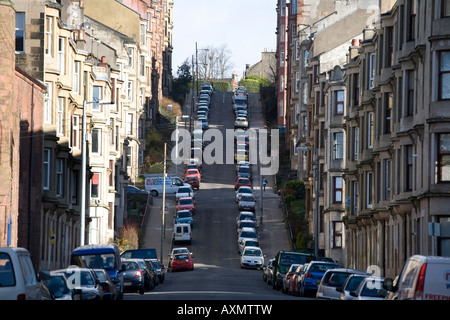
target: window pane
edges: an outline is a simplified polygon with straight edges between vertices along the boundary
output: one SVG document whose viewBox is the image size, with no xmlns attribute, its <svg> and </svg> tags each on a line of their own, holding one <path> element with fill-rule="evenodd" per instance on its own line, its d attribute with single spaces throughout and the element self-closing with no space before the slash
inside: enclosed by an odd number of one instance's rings
<svg viewBox="0 0 450 320">
<path fill-rule="evenodd" d="M 445 52 L 441 52 L 441 60 L 440 71 L 450 71 L 450 51 L 443 51 Z"/>
<path fill-rule="evenodd" d="M 99 153 L 99 146 L 100 134 L 100 130 L 98 129 L 94 129 L 92 132 L 92 152 L 95 153 Z"/>
<path fill-rule="evenodd" d="M 441 99 L 450 99 L 450 73 L 446 73 L 441 75 Z"/>
<path fill-rule="evenodd" d="M 442 154 L 450 154 L 450 134 L 441 134 L 440 137 L 439 148 L 439 152 Z"/>
<path fill-rule="evenodd" d="M 442 0 L 442 16 L 446 16 L 446 17 L 450 16 L 450 0 Z"/>
</svg>

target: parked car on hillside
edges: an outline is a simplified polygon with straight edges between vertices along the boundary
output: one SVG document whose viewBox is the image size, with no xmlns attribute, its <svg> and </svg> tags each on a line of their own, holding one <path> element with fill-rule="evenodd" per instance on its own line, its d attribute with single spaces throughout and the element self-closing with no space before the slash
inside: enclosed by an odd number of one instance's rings
<svg viewBox="0 0 450 320">
<path fill-rule="evenodd" d="M 160 262 L 155 260 L 145 260 L 147 264 L 151 270 L 155 270 L 157 277 L 156 285 L 161 284 L 164 282 L 165 278 L 165 269 L 164 265 L 160 264 Z"/>
<path fill-rule="evenodd" d="M 326 271 L 318 287 L 316 295 L 316 299 L 340 300 L 341 292 L 337 291 L 337 288 L 343 286 L 346 280 L 350 275 L 355 274 L 368 275 L 366 272 L 352 269 L 337 268 L 335 269 L 330 269 Z"/>
<path fill-rule="evenodd" d="M 145 282 L 144 275 L 138 263 L 132 259 L 130 260 L 126 260 L 122 261 L 125 271 L 123 272 L 124 282 L 124 291 L 137 291 L 141 294 L 144 294 L 145 290 Z"/>
<path fill-rule="evenodd" d="M 283 278 L 282 288 L 281 289 L 283 293 L 288 293 L 290 282 L 295 275 L 295 273 L 298 267 L 302 266 L 298 264 L 292 264 L 289 268 L 284 277 Z"/>
<path fill-rule="evenodd" d="M 249 186 L 240 186 L 235 193 L 235 201 L 238 202 L 239 197 L 244 194 L 249 194 L 253 195 L 253 189 Z"/>
<path fill-rule="evenodd" d="M 172 261 L 171 259 L 170 269 L 172 272 L 182 270 L 189 270 L 193 271 L 194 269 L 194 262 L 192 258 L 189 254 L 185 253 L 176 253 L 178 254 L 174 254 Z"/>
<path fill-rule="evenodd" d="M 300 281 L 300 287 L 299 292 L 301 296 L 306 296 L 312 294 L 316 294 L 318 287 L 317 282 L 320 282 L 323 276 L 328 269 L 338 268 L 340 267 L 336 263 L 315 261 L 311 261 L 308 266 Z"/>
<path fill-rule="evenodd" d="M 93 269 L 99 281 L 102 288 L 104 294 L 103 299 L 104 300 L 115 300 L 119 299 L 120 295 L 120 293 L 119 289 L 114 283 L 109 274 L 106 270 L 102 269 Z"/>
<path fill-rule="evenodd" d="M 342 286 L 336 288 L 336 289 L 340 294 L 340 300 L 353 300 L 353 296 L 349 295 L 351 291 L 355 291 L 364 278 L 368 277 L 370 275 L 358 274 L 352 274 L 348 276 L 346 280 Z"/>
<path fill-rule="evenodd" d="M 50 292 L 51 295 L 54 300 L 80 300 L 80 294 L 82 293 L 81 289 L 73 289 L 69 288 L 68 281 L 66 277 L 62 273 L 58 273 L 50 272 L 48 277 L 45 279 L 43 281 Z"/>
<path fill-rule="evenodd" d="M 253 268 L 262 269 L 264 265 L 264 257 L 265 257 L 260 247 L 245 246 L 243 252 L 242 252 L 240 264 L 241 268 Z"/>
<path fill-rule="evenodd" d="M 0 300 L 41 300 L 42 295 L 37 275 L 34 269 L 30 253 L 25 248 L 0 247 Z"/>
<path fill-rule="evenodd" d="M 358 287 L 355 291 L 351 291 L 350 294 L 353 298 L 353 300 L 384 300 L 387 295 L 387 291 L 383 288 L 383 284 L 384 278 L 371 276 L 363 279 Z"/>
<path fill-rule="evenodd" d="M 58 273 L 62 274 L 66 277 L 69 288 L 74 290 L 81 291 L 80 300 L 103 300 L 104 294 L 100 282 L 95 273 L 92 269 L 86 268 L 82 268 L 75 266 L 70 266 L 65 269 L 52 270 L 52 273 Z"/>
<path fill-rule="evenodd" d="M 394 297 L 399 300 L 450 300 L 450 257 L 440 257 L 415 255 L 408 258 L 398 279 L 397 285 L 392 279 L 386 279 L 383 286 L 386 290 L 395 293 Z"/>
<path fill-rule="evenodd" d="M 193 199 L 195 195 L 193 190 L 192 187 L 188 186 L 190 187 L 180 187 L 177 192 L 176 195 L 176 201 L 177 201 L 181 198 L 188 197 L 192 197 Z"/>
<path fill-rule="evenodd" d="M 263 271 L 263 281 L 270 285 L 273 278 L 273 263 L 274 259 L 270 259 L 268 263 L 264 266 Z"/>
<path fill-rule="evenodd" d="M 178 204 L 176 209 L 177 211 L 186 210 L 190 211 L 192 215 L 193 214 L 194 215 L 196 211 L 196 203 L 194 199 L 194 198 L 189 197 L 179 198 Z"/>
</svg>

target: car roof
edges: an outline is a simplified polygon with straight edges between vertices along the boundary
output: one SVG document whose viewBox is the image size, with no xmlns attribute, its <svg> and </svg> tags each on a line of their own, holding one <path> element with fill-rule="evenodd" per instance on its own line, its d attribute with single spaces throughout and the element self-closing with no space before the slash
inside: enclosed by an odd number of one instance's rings
<svg viewBox="0 0 450 320">
<path fill-rule="evenodd" d="M 254 228 L 248 227 L 244 227 L 241 229 L 241 233 L 245 231 L 251 231 L 256 232 L 256 229 Z"/>
<path fill-rule="evenodd" d="M 248 249 L 252 249 L 255 250 L 256 249 L 261 251 L 263 250 L 259 247 L 253 246 L 245 246 L 244 250 Z"/>
<path fill-rule="evenodd" d="M 72 255 L 81 255 L 107 253 L 119 252 L 119 251 L 116 245 L 110 244 L 111 245 L 106 244 L 104 245 L 87 245 L 75 248 L 72 252 Z"/>
<path fill-rule="evenodd" d="M 192 201 L 193 197 L 182 197 L 178 200 L 182 200 L 191 199 Z"/>
<path fill-rule="evenodd" d="M 432 256 L 414 255 L 409 258 L 409 260 L 420 260 L 423 262 L 428 262 L 445 263 L 449 263 L 450 261 L 450 257 Z"/>
</svg>

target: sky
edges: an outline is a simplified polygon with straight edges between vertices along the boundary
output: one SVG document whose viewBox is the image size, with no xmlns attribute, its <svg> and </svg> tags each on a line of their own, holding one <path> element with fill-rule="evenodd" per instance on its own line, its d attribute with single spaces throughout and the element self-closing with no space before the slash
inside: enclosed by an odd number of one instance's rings
<svg viewBox="0 0 450 320">
<path fill-rule="evenodd" d="M 266 49 L 270 51 L 276 51 L 276 0 L 174 0 L 173 17 L 173 36 L 172 40 L 173 50 L 173 61 L 172 72 L 175 77 L 179 68 L 187 58 L 191 61 L 193 54 L 195 58 L 195 43 L 197 42 L 198 49 L 209 47 L 221 47 L 224 43 L 231 52 L 233 69 L 241 77 L 247 64 L 253 65 L 261 60 L 261 53 Z"/>
</svg>

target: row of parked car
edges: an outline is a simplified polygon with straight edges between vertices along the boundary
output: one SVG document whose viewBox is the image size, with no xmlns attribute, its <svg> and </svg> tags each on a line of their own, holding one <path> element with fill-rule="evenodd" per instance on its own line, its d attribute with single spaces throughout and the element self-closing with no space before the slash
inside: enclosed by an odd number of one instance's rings
<svg viewBox="0 0 450 320">
<path fill-rule="evenodd" d="M 211 84 L 204 82 L 206 83 L 202 83 L 201 88 L 200 94 L 198 100 L 197 111 L 196 118 L 197 116 L 197 121 L 201 122 L 201 125 L 202 129 L 208 129 L 209 127 L 209 110 L 211 101 L 211 97 L 214 92 L 214 89 Z"/>
<path fill-rule="evenodd" d="M 157 260 L 156 249 L 145 249 L 127 250 L 120 254 L 119 249 L 116 245 L 86 245 L 72 250 L 70 265 L 65 268 L 41 271 L 36 275 L 29 252 L 23 248 L 0 247 L 0 300 L 121 300 L 125 291 L 137 291 L 142 294 L 148 290 L 152 290 L 156 286 L 163 283 L 165 278 L 165 267 Z"/>
<path fill-rule="evenodd" d="M 450 300 L 449 290 L 450 286 L 450 258 L 415 255 L 408 259 L 400 275 L 393 280 L 382 277 L 360 270 L 342 268 L 336 263 L 327 258 L 321 258 L 302 264 L 292 263 L 283 277 L 281 290 L 285 293 L 297 296 L 311 296 L 317 299 L 338 300 Z M 274 267 L 275 259 L 271 259 L 263 271 L 263 280 L 268 284 L 272 284 L 274 288 Z"/>
<path fill-rule="evenodd" d="M 248 91 L 244 86 L 238 86 L 235 91 L 232 98 L 233 108 L 236 118 L 234 126 L 236 130 L 235 135 L 235 156 L 236 166 L 235 199 L 238 209 L 238 215 L 236 219 L 237 237 L 237 246 L 240 257 L 240 264 L 241 268 L 251 268 L 262 269 L 264 265 L 264 255 L 259 243 L 258 228 L 255 215 L 255 208 L 256 200 L 253 192 L 252 179 L 252 169 L 248 158 L 249 144 L 249 136 L 246 130 L 249 126 L 248 99 Z"/>
</svg>

